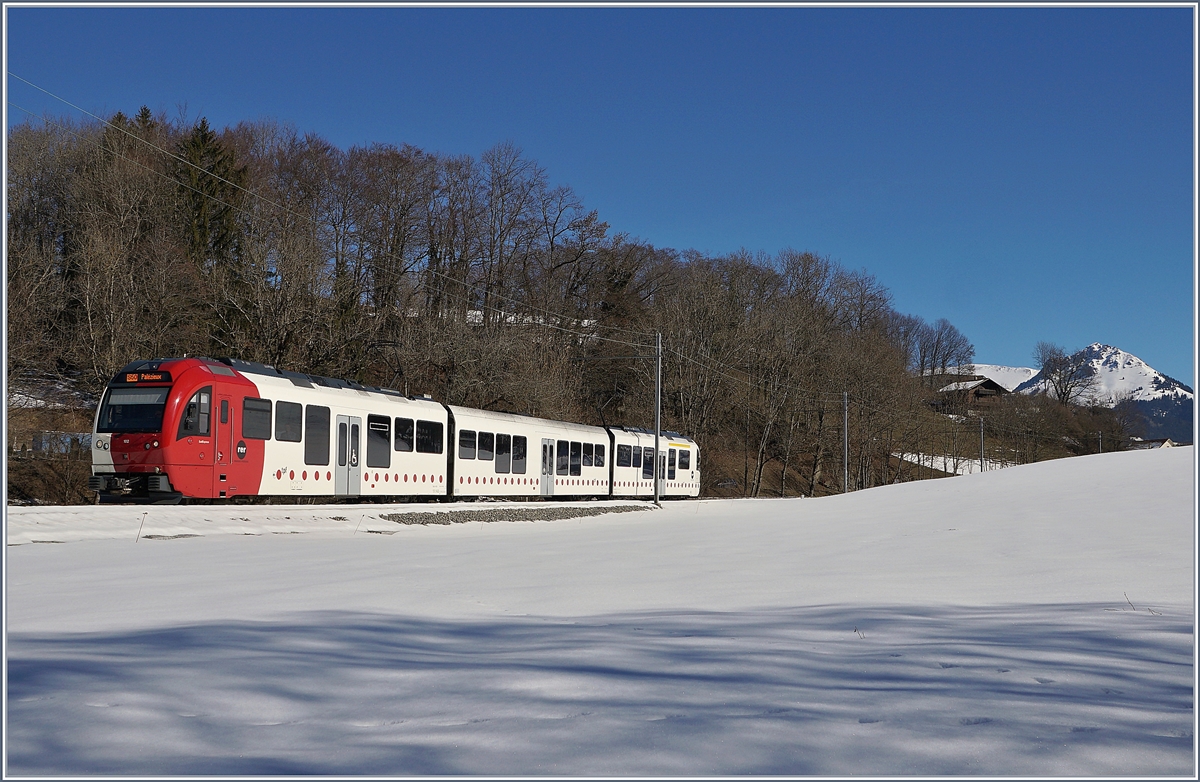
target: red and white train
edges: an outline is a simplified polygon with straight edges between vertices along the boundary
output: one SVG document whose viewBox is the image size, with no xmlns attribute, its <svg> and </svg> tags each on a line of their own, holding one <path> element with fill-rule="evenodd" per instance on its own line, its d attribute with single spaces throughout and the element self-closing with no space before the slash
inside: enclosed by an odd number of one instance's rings
<svg viewBox="0 0 1200 782">
<path fill-rule="evenodd" d="M 652 497 L 654 493 L 654 434 L 645 430 L 591 426 L 441 404 L 426 396 L 407 397 L 397 391 L 276 369 L 271 366 L 232 359 L 183 358 L 133 361 L 111 380 L 98 409 L 93 431 L 93 467 L 88 486 L 104 501 L 170 502 L 258 497 L 376 498 L 397 501 L 425 498 Z M 693 439 L 666 431 L 660 435 L 659 496 L 669 498 L 699 496 L 699 448 Z"/>
</svg>

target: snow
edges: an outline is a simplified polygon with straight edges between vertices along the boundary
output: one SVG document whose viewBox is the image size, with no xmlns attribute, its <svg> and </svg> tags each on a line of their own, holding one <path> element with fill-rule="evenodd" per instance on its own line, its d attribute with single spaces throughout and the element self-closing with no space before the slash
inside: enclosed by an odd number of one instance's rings
<svg viewBox="0 0 1200 782">
<path fill-rule="evenodd" d="M 1139 358 L 1118 348 L 1095 342 L 1085 350 L 1096 373 L 1097 385 L 1090 396 L 1101 404 L 1111 404 L 1126 396 L 1138 401 L 1149 401 L 1169 396 L 1190 400 L 1195 396 L 1175 382 L 1155 370 Z"/>
<path fill-rule="evenodd" d="M 981 364 L 974 364 L 972 374 L 987 377 L 1011 392 L 1023 383 L 1029 380 L 1038 374 L 1039 370 L 1028 367 L 1014 367 L 1001 365 Z"/>
<path fill-rule="evenodd" d="M 97 400 L 93 395 L 76 390 L 73 381 L 48 375 L 44 376 L 27 376 L 20 378 L 9 378 L 7 393 L 7 406 L 11 409 L 32 409 L 37 408 L 60 409 L 87 407 L 95 408 Z"/>
<path fill-rule="evenodd" d="M 451 509 L 436 505 L 9 508 L 7 535 L 8 775 L 314 774 L 498 774 L 617 775 L 785 774 L 1194 775 L 1194 464 L 1192 447 L 1086 456 L 817 499 L 686 501 L 640 511 L 558 521 L 402 525 L 382 514 Z M 510 505 L 473 502 L 462 509 L 494 513 Z"/>
<path fill-rule="evenodd" d="M 1096 379 L 1095 385 L 1086 396 L 1088 400 L 1101 405 L 1112 406 L 1126 398 L 1136 401 L 1144 402 L 1169 398 L 1185 403 L 1194 402 L 1194 394 L 1179 382 L 1162 374 L 1134 355 L 1115 347 L 1096 342 L 1081 350 Z M 1016 390 L 1022 393 L 1034 394 L 1046 390 L 1046 385 L 1038 372 Z"/>
<path fill-rule="evenodd" d="M 964 381 L 952 383 L 940 389 L 939 392 L 944 393 L 949 392 L 969 390 L 978 386 L 986 381 L 980 380 L 974 380 L 972 381 Z"/>
<path fill-rule="evenodd" d="M 1110 404 L 1126 395 L 1137 401 L 1150 401 L 1168 396 L 1191 400 L 1195 395 L 1181 385 L 1151 367 L 1138 357 L 1119 348 L 1096 342 L 1083 349 L 1089 363 L 1096 372 L 1097 385 L 1091 396 L 1101 403 Z M 986 364 L 974 364 L 974 374 L 990 378 L 1011 391 L 1039 376 L 1039 370 L 1029 367 L 1014 367 Z M 1042 390 L 1042 384 L 1038 382 L 1021 390 L 1031 394 Z"/>
<path fill-rule="evenodd" d="M 979 458 L 952 457 L 912 452 L 899 452 L 892 455 L 897 458 L 942 472 L 954 475 L 964 475 L 976 473 L 982 471 Z M 1011 463 L 985 458 L 983 466 L 983 471 L 997 470 L 1013 466 Z"/>
<path fill-rule="evenodd" d="M 36 408 L 64 408 L 66 405 L 48 400 L 28 393 L 10 390 L 8 393 L 8 399 L 7 406 L 10 408 L 31 409 Z"/>
</svg>

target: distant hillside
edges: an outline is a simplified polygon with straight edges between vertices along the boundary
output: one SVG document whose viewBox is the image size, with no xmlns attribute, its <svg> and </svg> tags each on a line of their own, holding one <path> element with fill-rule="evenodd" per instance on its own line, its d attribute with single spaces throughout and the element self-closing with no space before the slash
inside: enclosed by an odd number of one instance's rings
<svg viewBox="0 0 1200 782">
<path fill-rule="evenodd" d="M 974 364 L 974 374 L 989 378 L 1011 392 L 1024 383 L 1038 374 L 1038 370 L 1030 367 L 1014 367 L 1001 365 L 981 364 Z"/>
<path fill-rule="evenodd" d="M 1073 355 L 1083 354 L 1096 380 L 1096 385 L 1089 397 L 1089 401 L 1111 408 L 1124 399 L 1131 400 L 1145 419 L 1144 437 L 1151 438 L 1169 437 L 1177 442 L 1192 442 L 1195 399 L 1192 388 L 1154 369 L 1136 356 L 1118 348 L 1100 343 L 1094 343 Z M 1019 393 L 1035 394 L 1045 390 L 1045 384 L 1039 371 L 1013 389 Z M 982 368 L 989 365 L 976 365 L 978 374 L 988 375 Z M 1028 369 L 1003 367 L 1005 370 Z"/>
</svg>

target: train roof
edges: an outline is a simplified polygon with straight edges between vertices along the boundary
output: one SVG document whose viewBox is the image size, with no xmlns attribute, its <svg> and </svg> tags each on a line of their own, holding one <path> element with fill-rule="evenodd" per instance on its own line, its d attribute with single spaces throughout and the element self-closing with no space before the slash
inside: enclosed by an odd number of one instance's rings
<svg viewBox="0 0 1200 782">
<path fill-rule="evenodd" d="M 692 438 L 674 431 L 660 430 L 660 437 L 672 441 L 681 441 L 695 444 L 697 442 Z M 654 431 L 640 427 L 610 426 L 609 428 L 614 431 L 620 431 L 642 435 L 654 436 Z"/>
<path fill-rule="evenodd" d="M 220 375 L 232 370 L 242 374 L 255 375 L 287 380 L 297 387 L 311 388 L 350 389 L 381 394 L 399 399 L 418 401 L 434 401 L 428 394 L 407 395 L 395 389 L 365 385 L 352 381 L 279 369 L 271 365 L 227 357 L 215 359 L 199 356 L 146 359 L 134 361 L 125 366 L 118 375 L 136 372 L 168 370 L 181 363 L 204 366 Z"/>
<path fill-rule="evenodd" d="M 454 405 L 446 405 L 456 416 L 466 416 L 491 420 L 512 422 L 526 425 L 532 422 L 541 423 L 557 427 L 566 427 L 582 431 L 594 432 L 598 430 L 603 432 L 603 427 L 543 418 L 527 414 L 502 411 L 493 411 Z"/>
<path fill-rule="evenodd" d="M 216 360 L 221 364 L 245 374 L 251 374 L 287 380 L 297 387 L 312 388 L 347 389 L 370 393 L 377 393 L 400 400 L 437 403 L 427 394 L 407 395 L 395 389 L 361 384 L 354 381 L 278 369 L 271 365 L 224 357 Z"/>
<path fill-rule="evenodd" d="M 204 357 L 176 357 L 139 360 L 132 362 L 122 369 L 121 373 L 165 370 L 177 363 L 183 362 L 204 365 L 211 370 L 230 369 L 242 374 L 256 375 L 290 381 L 294 386 L 308 388 L 350 389 L 389 396 L 401 400 L 438 403 L 427 394 L 407 395 L 395 389 L 365 385 L 352 381 L 279 369 L 271 365 L 227 357 L 215 359 Z M 583 431 L 603 429 L 653 437 L 654 431 L 642 427 L 610 426 L 603 427 L 543 418 L 527 414 L 504 411 L 492 411 L 455 405 L 446 405 L 453 413 L 492 420 L 503 420 L 517 423 L 534 421 L 559 426 L 566 426 Z M 694 439 L 674 431 L 662 430 L 659 436 L 669 441 L 697 444 Z"/>
</svg>

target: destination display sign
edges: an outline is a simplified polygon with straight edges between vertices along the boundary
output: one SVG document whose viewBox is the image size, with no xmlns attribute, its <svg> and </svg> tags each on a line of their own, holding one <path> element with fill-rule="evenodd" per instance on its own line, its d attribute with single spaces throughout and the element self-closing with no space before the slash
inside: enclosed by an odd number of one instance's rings
<svg viewBox="0 0 1200 782">
<path fill-rule="evenodd" d="M 132 384 L 141 383 L 156 383 L 171 382 L 172 378 L 170 373 L 165 371 L 145 371 L 143 372 L 126 372 L 118 374 L 114 381 L 120 383 L 128 383 Z"/>
</svg>

